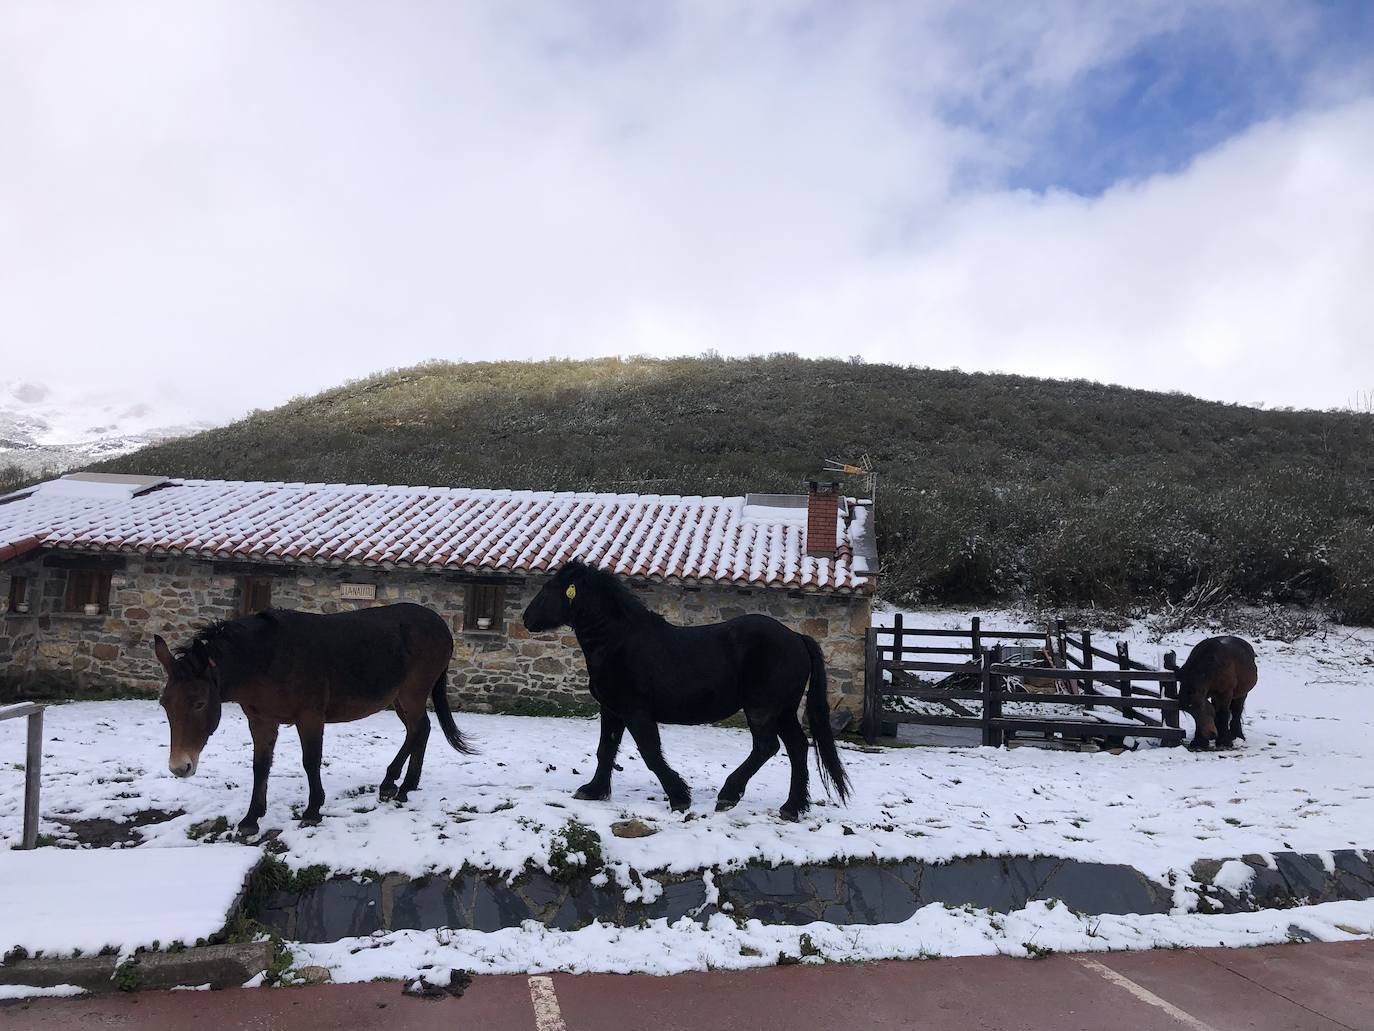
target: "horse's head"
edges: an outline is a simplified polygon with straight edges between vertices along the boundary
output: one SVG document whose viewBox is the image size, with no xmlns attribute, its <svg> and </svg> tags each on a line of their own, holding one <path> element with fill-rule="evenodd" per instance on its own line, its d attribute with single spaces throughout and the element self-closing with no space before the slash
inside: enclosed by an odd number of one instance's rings
<svg viewBox="0 0 1374 1031">
<path fill-rule="evenodd" d="M 1195 735 L 1197 739 L 1208 741 L 1215 740 L 1217 736 L 1216 715 L 1207 690 L 1202 684 L 1184 675 L 1179 681 L 1179 699 L 1182 709 L 1192 717 L 1195 725 Z"/>
<path fill-rule="evenodd" d="M 575 560 L 564 564 L 529 603 L 522 616 L 523 625 L 531 632 L 549 631 L 571 623 L 578 592 L 584 589 L 588 581 L 587 566 Z"/>
<path fill-rule="evenodd" d="M 189 777 L 195 773 L 201 751 L 219 724 L 221 713 L 220 690 L 214 678 L 214 661 L 203 641 L 194 638 L 191 646 L 179 655 L 174 655 L 161 636 L 154 636 L 154 651 L 168 678 L 159 700 L 167 716 L 170 728 L 169 770 L 178 777 Z"/>
</svg>

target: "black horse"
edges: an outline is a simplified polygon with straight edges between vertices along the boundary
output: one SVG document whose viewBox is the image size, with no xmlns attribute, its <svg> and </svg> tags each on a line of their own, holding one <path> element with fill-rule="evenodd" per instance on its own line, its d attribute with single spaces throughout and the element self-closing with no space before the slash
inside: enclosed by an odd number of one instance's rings
<svg viewBox="0 0 1374 1031">
<path fill-rule="evenodd" d="M 727 778 L 717 798 L 718 812 L 737 805 L 751 777 L 784 745 L 791 763 L 791 789 L 779 815 L 794 822 L 809 805 L 806 735 L 796 714 L 805 692 L 808 719 L 819 758 L 822 782 L 845 800 L 850 789 L 830 729 L 823 656 L 817 642 L 764 615 L 744 615 L 719 624 L 678 628 L 646 608 L 615 576 L 575 560 L 563 566 L 543 587 L 522 614 L 525 627 L 535 633 L 570 625 L 583 649 L 593 696 L 601 706 L 601 734 L 594 777 L 576 792 L 576 798 L 599 800 L 609 797 L 613 765 L 624 731 L 628 729 L 648 767 L 658 778 L 675 812 L 690 808 L 690 788 L 663 758 L 657 724 L 702 724 L 720 721 L 743 709 L 753 737 L 753 749 L 745 761 Z"/>
<path fill-rule="evenodd" d="M 249 809 L 237 830 L 254 835 L 266 807 L 266 787 L 280 725 L 296 725 L 310 790 L 301 823 L 318 824 L 324 795 L 320 772 L 325 724 L 354 721 L 391 706 L 406 726 L 406 738 L 379 787 L 380 798 L 401 800 L 418 787 L 430 729 L 426 701 L 430 697 L 445 737 L 460 753 L 469 751 L 452 717 L 445 692 L 454 639 L 444 619 L 426 607 L 405 603 L 324 615 L 275 609 L 237 620 L 215 622 L 202 627 L 186 646 L 173 653 L 161 636 L 154 636 L 154 651 L 169 677 L 160 699 L 170 726 L 169 770 L 179 778 L 194 775 L 202 749 L 219 724 L 222 702 L 238 702 L 246 716 L 252 737 L 254 786 Z M 406 774 L 398 792 L 395 781 L 406 763 Z"/>
</svg>

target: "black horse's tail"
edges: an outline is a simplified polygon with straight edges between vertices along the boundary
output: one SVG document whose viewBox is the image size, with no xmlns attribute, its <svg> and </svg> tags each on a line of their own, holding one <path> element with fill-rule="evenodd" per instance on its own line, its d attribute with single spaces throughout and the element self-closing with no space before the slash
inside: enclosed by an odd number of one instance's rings
<svg viewBox="0 0 1374 1031">
<path fill-rule="evenodd" d="M 811 671 L 806 701 L 807 716 L 812 738 L 819 759 L 822 784 L 829 791 L 832 785 L 842 802 L 847 800 L 850 788 L 847 776 L 843 769 L 836 747 L 830 723 L 830 715 L 827 694 L 827 678 L 822 651 L 818 643 L 809 635 L 801 635 L 811 658 Z"/>
<path fill-rule="evenodd" d="M 437 679 L 432 692 L 433 705 L 439 723 L 450 745 L 459 752 L 465 754 L 475 754 L 473 749 L 468 745 L 458 729 L 449 706 L 447 695 L 447 672 L 445 671 Z"/>
</svg>

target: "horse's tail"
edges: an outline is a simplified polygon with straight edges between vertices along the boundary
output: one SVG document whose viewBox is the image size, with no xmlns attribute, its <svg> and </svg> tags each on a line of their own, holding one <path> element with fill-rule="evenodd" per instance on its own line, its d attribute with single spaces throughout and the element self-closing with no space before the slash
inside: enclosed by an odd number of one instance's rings
<svg viewBox="0 0 1374 1031">
<path fill-rule="evenodd" d="M 842 801 L 846 801 L 850 790 L 849 782 L 838 755 L 830 723 L 830 715 L 827 694 L 827 678 L 822 651 L 818 643 L 809 635 L 801 635 L 811 659 L 811 670 L 806 701 L 807 716 L 813 742 L 818 756 L 822 783 L 829 792 L 831 786 Z"/>
<path fill-rule="evenodd" d="M 447 694 L 447 670 L 437 678 L 432 691 L 432 700 L 438 721 L 450 745 L 459 752 L 465 754 L 475 754 L 473 749 L 469 746 L 459 731 L 449 706 Z"/>
</svg>

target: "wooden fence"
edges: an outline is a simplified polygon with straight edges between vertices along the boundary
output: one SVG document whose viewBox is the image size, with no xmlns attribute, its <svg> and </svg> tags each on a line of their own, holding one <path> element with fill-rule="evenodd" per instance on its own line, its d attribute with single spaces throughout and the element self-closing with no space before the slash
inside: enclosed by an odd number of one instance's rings
<svg viewBox="0 0 1374 1031">
<path fill-rule="evenodd" d="M 1018 733 L 1084 738 L 1156 737 L 1165 745 L 1179 745 L 1185 736 L 1180 727 L 1176 660 L 1173 652 L 1166 654 L 1162 670 L 1131 659 L 1126 642 L 1115 643 L 1113 652 L 1094 646 L 1090 631 L 1070 635 L 1063 620 L 1058 620 L 1049 641 L 1057 669 L 1029 668 L 1004 654 L 1011 645 L 1043 647 L 1047 636 L 1044 630 L 1002 631 L 983 629 L 977 616 L 966 631 L 907 627 L 898 613 L 891 627 L 872 627 L 867 631 L 864 710 L 860 730 L 869 744 L 876 741 L 883 723 L 978 728 L 984 746 L 999 746 Z M 1020 675 L 1073 684 L 1080 693 L 1025 693 L 1008 690 L 1007 679 Z M 1070 713 L 1064 719 L 1003 713 L 1007 702 L 1062 706 Z M 883 703 L 890 699 L 914 699 L 939 705 L 943 712 L 916 712 L 890 709 Z M 963 675 L 955 686 L 938 687 L 918 674 L 936 674 L 941 681 L 955 674 Z M 1129 722 L 1106 721 L 1092 715 L 1098 708 L 1118 710 Z"/>
</svg>

